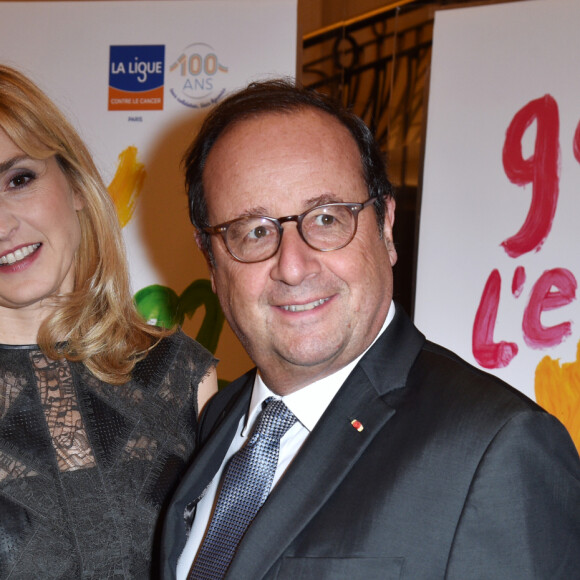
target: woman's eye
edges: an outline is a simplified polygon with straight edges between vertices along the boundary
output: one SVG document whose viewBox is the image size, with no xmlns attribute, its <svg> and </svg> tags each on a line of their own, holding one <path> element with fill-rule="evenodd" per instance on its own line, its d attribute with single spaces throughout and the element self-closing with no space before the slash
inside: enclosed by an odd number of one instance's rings
<svg viewBox="0 0 580 580">
<path fill-rule="evenodd" d="M 16 175 L 11 178 L 9 182 L 9 188 L 16 189 L 26 186 L 29 182 L 33 180 L 35 176 L 32 172 L 24 172 Z"/>
</svg>

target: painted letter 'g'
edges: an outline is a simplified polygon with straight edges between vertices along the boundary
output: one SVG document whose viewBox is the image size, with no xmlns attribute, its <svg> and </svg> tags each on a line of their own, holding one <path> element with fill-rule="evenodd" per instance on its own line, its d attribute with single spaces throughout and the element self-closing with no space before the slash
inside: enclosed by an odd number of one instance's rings
<svg viewBox="0 0 580 580">
<path fill-rule="evenodd" d="M 538 251 L 550 232 L 558 201 L 559 157 L 559 116 L 557 103 L 549 94 L 544 97 L 531 101 L 516 114 L 507 130 L 503 151 L 503 164 L 506 175 L 512 183 L 522 186 L 532 183 L 532 198 L 527 216 L 520 230 L 501 244 L 509 256 L 515 258 L 533 250 Z M 537 126 L 534 154 L 530 157 L 524 160 L 522 150 L 522 140 L 525 133 L 534 120 Z"/>
</svg>

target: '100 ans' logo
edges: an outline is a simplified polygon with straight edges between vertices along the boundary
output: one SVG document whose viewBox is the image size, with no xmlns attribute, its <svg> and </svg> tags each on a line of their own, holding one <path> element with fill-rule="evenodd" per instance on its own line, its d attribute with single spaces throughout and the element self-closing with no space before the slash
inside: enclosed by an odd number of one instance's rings
<svg viewBox="0 0 580 580">
<path fill-rule="evenodd" d="M 218 102 L 226 91 L 223 74 L 228 72 L 228 68 L 221 63 L 215 51 L 210 45 L 203 43 L 195 43 L 186 47 L 169 68 L 170 78 L 170 94 L 182 105 L 193 108 L 204 108 Z"/>
</svg>

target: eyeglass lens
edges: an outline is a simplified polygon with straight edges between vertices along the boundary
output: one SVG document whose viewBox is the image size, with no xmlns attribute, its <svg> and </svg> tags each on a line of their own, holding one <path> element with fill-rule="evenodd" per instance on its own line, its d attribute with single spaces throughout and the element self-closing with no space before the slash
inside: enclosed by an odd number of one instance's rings
<svg viewBox="0 0 580 580">
<path fill-rule="evenodd" d="M 338 249 L 349 243 L 353 237 L 356 226 L 356 217 L 347 205 L 331 204 L 317 207 L 303 214 L 298 227 L 306 243 L 316 250 L 327 251 Z M 271 218 L 250 216 L 231 223 L 226 232 L 226 243 L 233 255 L 241 260 L 250 262 L 268 259 L 277 251 L 282 231 L 277 221 Z"/>
</svg>

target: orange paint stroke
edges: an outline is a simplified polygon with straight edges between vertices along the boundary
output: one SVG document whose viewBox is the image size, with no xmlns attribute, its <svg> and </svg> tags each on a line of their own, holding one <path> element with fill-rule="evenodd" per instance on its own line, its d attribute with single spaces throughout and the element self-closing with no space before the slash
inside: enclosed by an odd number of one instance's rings
<svg viewBox="0 0 580 580">
<path fill-rule="evenodd" d="M 115 175 L 108 188 L 108 190 L 114 202 L 121 227 L 125 227 L 132 217 L 134 213 L 139 196 L 140 196 L 146 174 L 143 164 L 137 160 L 137 148 L 134 146 L 128 146 L 118 157 L 119 162 Z"/>
<path fill-rule="evenodd" d="M 580 341 L 577 350 L 576 361 L 569 363 L 560 363 L 558 359 L 555 360 L 548 356 L 544 357 L 537 366 L 535 374 L 535 387 L 536 399 L 539 405 L 558 418 L 568 430 L 578 450 L 580 451 Z"/>
</svg>

